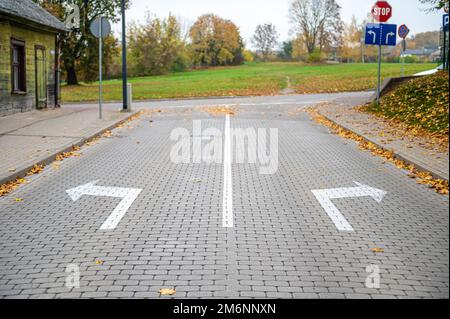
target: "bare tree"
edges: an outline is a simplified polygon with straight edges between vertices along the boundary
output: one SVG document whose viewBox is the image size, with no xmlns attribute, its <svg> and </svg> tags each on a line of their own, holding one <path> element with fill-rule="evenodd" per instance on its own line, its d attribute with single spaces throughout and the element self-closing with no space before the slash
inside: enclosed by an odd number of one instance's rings
<svg viewBox="0 0 450 319">
<path fill-rule="evenodd" d="M 309 53 L 313 53 L 318 48 L 321 50 L 328 46 L 338 45 L 343 27 L 340 13 L 341 9 L 340 5 L 334 0 L 292 0 L 290 8 L 290 19 L 293 27 L 293 31 L 297 33 L 300 39 L 302 39 Z"/>
<path fill-rule="evenodd" d="M 252 40 L 252 42 L 255 46 L 262 54 L 265 61 L 269 57 L 277 43 L 279 35 L 276 28 L 273 24 L 265 24 L 261 25 L 258 25 Z"/>
<path fill-rule="evenodd" d="M 436 11 L 445 8 L 449 9 L 449 0 L 420 0 L 420 3 L 424 4 L 429 5 L 431 6 L 430 11 Z"/>
</svg>

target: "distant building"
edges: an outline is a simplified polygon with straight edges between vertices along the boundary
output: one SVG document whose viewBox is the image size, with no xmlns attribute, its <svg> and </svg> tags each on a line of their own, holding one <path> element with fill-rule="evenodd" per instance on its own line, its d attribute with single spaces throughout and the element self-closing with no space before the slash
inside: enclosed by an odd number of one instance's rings
<svg viewBox="0 0 450 319">
<path fill-rule="evenodd" d="M 436 51 L 431 54 L 430 53 L 429 60 L 431 62 L 436 63 L 441 62 L 442 58 L 442 54 L 441 50 L 436 50 Z"/>
<path fill-rule="evenodd" d="M 433 54 L 436 50 L 436 48 L 424 48 L 422 49 L 408 50 L 404 51 L 401 55 L 401 57 L 408 57 L 415 56 L 419 58 L 420 59 L 425 59 L 429 58 L 431 54 Z"/>
<path fill-rule="evenodd" d="M 31 0 L 0 0 L 0 115 L 3 115 L 56 106 L 59 104 L 57 91 L 59 84 L 57 73 L 58 65 L 57 34 L 65 31 L 65 26 L 56 18 Z"/>
</svg>

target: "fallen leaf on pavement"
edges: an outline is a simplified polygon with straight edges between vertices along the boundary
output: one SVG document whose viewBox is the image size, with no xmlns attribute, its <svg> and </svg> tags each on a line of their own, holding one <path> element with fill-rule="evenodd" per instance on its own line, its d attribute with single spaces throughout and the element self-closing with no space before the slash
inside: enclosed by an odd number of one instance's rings
<svg viewBox="0 0 450 319">
<path fill-rule="evenodd" d="M 386 251 L 382 248 L 374 248 L 373 247 L 372 252 L 377 253 L 383 253 Z"/>
<path fill-rule="evenodd" d="M 67 158 L 74 157 L 80 157 L 82 154 L 78 152 L 81 149 L 77 146 L 72 146 L 72 151 L 62 153 L 57 155 L 55 161 L 60 162 Z"/>
<path fill-rule="evenodd" d="M 21 198 L 16 198 L 15 201 L 17 202 L 21 202 L 24 200 Z"/>
<path fill-rule="evenodd" d="M 206 112 L 213 116 L 230 115 L 235 115 L 235 111 L 233 108 L 229 107 L 210 107 L 203 110 L 207 111 Z"/>
<path fill-rule="evenodd" d="M 43 170 L 45 167 L 45 165 L 43 164 L 38 164 L 34 165 L 32 169 L 27 173 L 27 176 L 35 175 L 36 174 L 40 174 Z"/>
<path fill-rule="evenodd" d="M 164 296 L 171 296 L 176 294 L 176 290 L 174 289 L 160 289 L 159 293 Z"/>
<path fill-rule="evenodd" d="M 105 131 L 102 135 L 103 138 L 109 138 L 113 136 L 113 133 L 112 132 L 108 130 L 109 131 Z"/>
<path fill-rule="evenodd" d="M 0 197 L 5 196 L 11 192 L 19 186 L 19 185 L 24 184 L 28 181 L 22 178 L 18 178 L 15 180 L 2 185 L 0 185 Z"/>
</svg>

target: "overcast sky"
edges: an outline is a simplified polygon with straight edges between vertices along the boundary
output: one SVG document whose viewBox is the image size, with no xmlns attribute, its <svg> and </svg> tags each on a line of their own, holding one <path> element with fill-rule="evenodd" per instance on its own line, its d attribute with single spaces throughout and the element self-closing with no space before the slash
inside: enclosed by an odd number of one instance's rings
<svg viewBox="0 0 450 319">
<path fill-rule="evenodd" d="M 193 23 L 197 17 L 205 13 L 214 13 L 231 20 L 237 24 L 246 43 L 250 45 L 250 40 L 255 29 L 258 24 L 270 22 L 276 25 L 281 41 L 290 38 L 288 12 L 290 0 L 132 0 L 132 5 L 128 13 L 127 21 L 145 21 L 146 13 L 150 12 L 160 17 L 164 17 L 171 13 L 187 22 Z M 407 24 L 410 28 L 412 34 L 421 32 L 438 30 L 440 26 L 442 13 L 431 13 L 424 11 L 425 7 L 416 0 L 391 0 L 390 2 L 393 7 L 393 17 L 388 23 Z M 365 18 L 375 0 L 338 0 L 342 7 L 342 16 L 345 22 L 349 22 L 354 14 L 360 22 Z M 114 30 L 119 31 L 120 27 L 116 25 Z"/>
</svg>

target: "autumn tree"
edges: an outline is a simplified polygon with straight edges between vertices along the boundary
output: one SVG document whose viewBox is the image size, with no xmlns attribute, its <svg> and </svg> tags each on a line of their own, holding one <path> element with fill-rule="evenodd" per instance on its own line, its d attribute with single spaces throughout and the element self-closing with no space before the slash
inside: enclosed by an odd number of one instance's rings
<svg viewBox="0 0 450 319">
<path fill-rule="evenodd" d="M 243 52 L 243 56 L 244 62 L 250 63 L 254 61 L 254 55 L 251 51 L 247 50 L 244 50 Z"/>
<path fill-rule="evenodd" d="M 303 41 L 309 54 L 311 54 L 318 49 L 320 52 L 329 48 L 339 46 L 341 32 L 343 27 L 340 13 L 341 9 L 340 5 L 334 0 L 292 0 L 290 6 L 290 18 L 294 33 L 298 34 L 299 39 Z"/>
<path fill-rule="evenodd" d="M 363 36 L 363 28 L 359 25 L 357 20 L 354 15 L 350 23 L 345 25 L 342 40 L 341 54 L 341 58 L 342 58 L 348 62 L 355 62 L 361 60 L 362 52 L 362 42 L 361 40 Z"/>
<path fill-rule="evenodd" d="M 262 54 L 264 61 L 272 54 L 273 50 L 277 44 L 278 39 L 279 35 L 274 25 L 269 23 L 270 24 L 266 24 L 258 25 L 256 29 L 253 37 L 252 42 L 257 49 Z"/>
<path fill-rule="evenodd" d="M 302 38 L 300 37 L 296 37 L 292 42 L 292 57 L 294 60 L 305 61 L 307 60 L 309 54 L 305 44 Z"/>
<path fill-rule="evenodd" d="M 131 74 L 136 76 L 153 75 L 162 75 L 175 70 L 180 71 L 179 68 L 183 68 L 180 64 L 188 62 L 182 62 L 187 59 L 185 43 L 182 39 L 180 22 L 172 15 L 165 19 L 161 19 L 149 15 L 145 24 L 141 25 L 131 24 L 128 31 L 128 50 L 130 57 L 130 68 Z"/>
<path fill-rule="evenodd" d="M 75 4 L 79 8 L 80 14 L 80 22 L 79 27 L 74 27 L 69 32 L 60 34 L 61 58 L 67 78 L 68 85 L 74 85 L 78 84 L 77 67 L 79 67 L 83 57 L 88 51 L 88 44 L 92 45 L 94 41 L 89 29 L 90 23 L 97 17 L 102 16 L 112 22 L 117 22 L 120 16 L 121 0 L 33 0 L 42 6 L 63 22 L 71 13 L 71 4 Z M 125 0 L 127 8 L 131 0 Z"/>
<path fill-rule="evenodd" d="M 190 46 L 193 63 L 200 66 L 212 66 L 237 65 L 243 63 L 243 53 L 244 45 L 238 27 L 232 22 L 221 18 L 212 14 L 207 14 L 198 18 L 190 30 L 191 47 Z"/>
<path fill-rule="evenodd" d="M 79 61 L 77 69 L 77 77 L 82 80 L 88 82 L 96 81 L 99 76 L 99 57 L 98 46 L 99 40 L 93 37 L 87 37 L 87 46 Z M 104 78 L 109 78 L 113 76 L 112 70 L 117 59 L 120 55 L 120 49 L 118 41 L 113 35 L 110 35 L 103 40 L 103 64 L 102 66 Z"/>
</svg>

